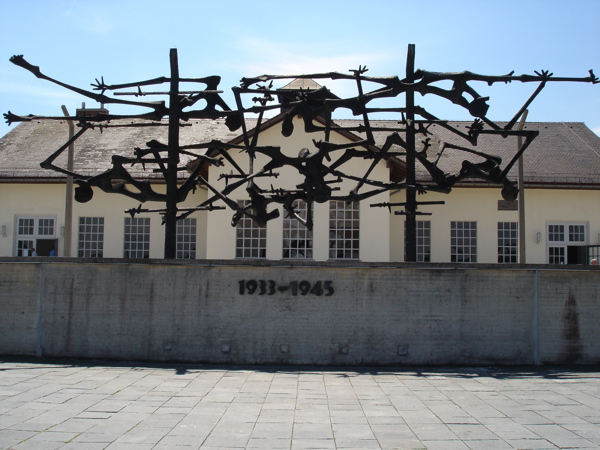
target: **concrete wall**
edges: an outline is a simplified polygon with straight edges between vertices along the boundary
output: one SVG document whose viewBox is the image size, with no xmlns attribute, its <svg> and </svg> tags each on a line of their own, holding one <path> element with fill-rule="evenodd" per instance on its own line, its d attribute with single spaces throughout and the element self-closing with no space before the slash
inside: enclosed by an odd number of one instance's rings
<svg viewBox="0 0 600 450">
<path fill-rule="evenodd" d="M 58 258 L 19 259 L 0 258 L 0 354 L 223 363 L 266 363 L 367 365 L 438 364 L 473 364 L 600 363 L 600 304 L 598 300 L 600 279 L 597 267 L 565 269 L 554 266 L 501 267 L 489 265 L 407 265 L 314 263 L 310 265 L 261 261 L 259 265 L 228 261 L 208 261 L 185 264 L 161 260 L 138 261 L 104 260 L 100 262 Z"/>
</svg>

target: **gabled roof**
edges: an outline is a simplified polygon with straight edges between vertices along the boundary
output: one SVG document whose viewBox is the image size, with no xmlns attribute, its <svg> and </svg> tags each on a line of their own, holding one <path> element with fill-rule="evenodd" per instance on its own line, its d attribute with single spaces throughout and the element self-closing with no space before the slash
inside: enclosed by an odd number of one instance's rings
<svg viewBox="0 0 600 450">
<path fill-rule="evenodd" d="M 525 124 L 524 130 L 537 130 L 539 134 L 523 154 L 524 177 L 526 184 L 539 186 L 566 185 L 584 187 L 600 187 L 600 138 L 583 123 L 573 122 L 534 122 Z M 430 141 L 430 147 L 427 152 L 427 156 L 430 161 L 436 160 L 438 153 L 444 142 L 502 157 L 502 169 L 511 161 L 517 150 L 517 137 L 504 137 L 496 135 L 480 135 L 476 147 L 472 146 L 465 140 L 438 124 L 432 124 L 428 129 Z M 463 160 L 476 162 L 484 160 L 480 157 L 456 150 L 445 149 L 440 157 L 438 166 L 445 172 L 456 173 L 460 171 Z M 403 127 L 399 121 L 370 121 L 372 128 L 399 128 Z M 452 121 L 447 123 L 466 134 L 472 122 Z M 390 131 L 374 131 L 374 137 L 377 146 L 381 147 Z M 429 174 L 417 165 L 417 179 L 427 179 Z M 340 126 L 351 126 L 357 122 L 353 120 L 337 120 Z M 517 163 L 509 173 L 510 179 L 517 180 Z M 417 142 L 417 151 L 424 146 Z M 499 126 L 506 125 L 498 121 Z"/>
<path fill-rule="evenodd" d="M 0 182 L 12 179 L 35 179 L 39 181 L 65 179 L 64 175 L 54 171 L 40 168 L 40 164 L 69 140 L 69 129 L 66 121 L 37 121 L 23 122 L 0 139 Z M 101 130 L 97 128 L 85 132 L 75 143 L 74 172 L 89 176 L 94 175 L 111 168 L 111 155 L 118 155 L 133 158 L 135 147 L 145 148 L 147 142 L 155 140 L 165 144 L 168 142 L 168 121 L 154 122 L 160 126 L 129 127 L 126 125 L 149 123 L 141 120 L 115 120 L 110 124 L 123 126 Z M 188 126 L 182 127 L 180 135 L 180 145 L 188 145 L 203 142 L 208 142 L 214 139 L 228 141 L 237 136 L 240 132 L 230 132 L 222 120 L 196 120 L 188 122 Z M 144 170 L 140 165 L 126 168 L 134 176 L 159 177 Z M 67 150 L 55 161 L 55 165 L 66 168 Z M 75 134 L 80 130 L 75 127 Z"/>
<path fill-rule="evenodd" d="M 401 181 L 405 176 L 406 172 L 404 162 L 396 157 L 386 158 L 391 171 L 390 177 L 392 181 Z M 352 142 L 358 142 L 364 140 L 366 136 L 362 136 L 358 133 L 346 129 L 336 121 L 332 121 L 331 128 L 332 132 L 340 135 Z M 260 124 L 259 132 L 262 132 L 281 123 L 286 115 L 286 110 L 276 116 L 266 120 Z M 250 139 L 256 132 L 258 123 L 256 120 L 252 122 L 247 121 L 247 134 Z M 313 120 L 317 126 L 326 127 L 326 121 L 323 117 L 318 116 Z M 229 142 L 238 145 L 244 143 L 244 137 L 242 133 Z M 380 151 L 381 147 L 377 145 L 368 145 L 364 147 L 370 151 L 376 152 Z M 358 123 L 358 121 L 350 121 L 351 126 Z M 299 124 L 297 126 L 305 126 Z"/>
<path fill-rule="evenodd" d="M 290 90 L 302 89 L 306 90 L 308 89 L 313 90 L 317 90 L 323 87 L 312 79 L 302 78 L 297 78 L 292 81 L 283 87 L 278 89 L 279 90 L 292 89 Z"/>
<path fill-rule="evenodd" d="M 338 125 L 338 121 L 333 121 L 332 126 L 332 131 L 339 134 L 352 142 L 357 142 L 363 140 L 365 136 L 361 136 L 357 133 L 351 132 Z M 259 132 L 263 132 L 272 127 L 276 126 L 282 122 L 287 112 L 284 112 L 263 121 L 260 126 Z M 252 137 L 256 132 L 256 127 L 258 124 L 258 120 L 246 120 L 246 124 L 248 137 Z M 320 116 L 313 119 L 317 126 L 326 127 L 326 120 Z M 229 142 L 235 144 L 240 144 L 244 142 L 243 134 L 239 134 Z M 373 151 L 378 151 L 380 148 L 374 145 L 368 148 Z M 303 127 L 304 125 L 297 124 L 297 126 Z M 348 121 L 354 123 L 358 121 Z"/>
<path fill-rule="evenodd" d="M 526 129 L 540 131 L 539 135 L 524 154 L 525 181 L 530 185 L 600 188 L 600 138 L 582 123 L 561 123 L 526 123 Z M 62 174 L 41 168 L 39 164 L 68 141 L 68 124 L 64 121 L 33 121 L 21 123 L 0 140 L 0 182 L 29 181 L 48 181 L 64 179 Z M 75 172 L 87 175 L 94 175 L 110 168 L 113 153 L 131 158 L 136 147 L 144 148 L 146 143 L 152 140 L 167 143 L 168 126 L 133 128 L 128 127 L 88 130 L 75 144 Z M 195 120 L 181 129 L 179 142 L 183 145 L 220 140 L 225 142 L 240 141 L 241 129 L 231 133 L 222 120 Z M 503 138 L 499 136 L 480 135 L 476 150 L 500 156 L 503 160 L 503 166 L 511 159 L 517 149 L 516 137 Z M 443 142 L 469 147 L 468 143 L 438 124 L 429 126 L 430 147 L 427 154 L 429 160 L 434 160 Z M 452 173 L 458 172 L 464 159 L 478 160 L 474 154 L 470 156 L 464 152 L 446 149 L 440 157 L 440 169 Z M 388 129 L 402 127 L 398 121 L 371 121 L 372 127 Z M 375 147 L 382 147 L 389 131 L 374 131 Z M 355 120 L 334 120 L 339 127 L 357 127 L 363 121 Z M 133 176 L 157 176 L 143 171 L 139 165 L 127 168 Z M 360 132 L 339 130 L 335 132 L 345 133 L 351 140 L 359 141 L 363 137 Z M 472 122 L 448 122 L 464 132 Z M 56 161 L 57 166 L 66 167 L 66 151 Z M 138 121 L 112 121 L 111 125 L 127 125 Z M 272 118 L 262 126 L 276 126 L 279 119 Z M 251 129 L 256 125 L 256 120 L 247 120 L 247 128 Z M 421 170 L 417 177 L 426 178 L 427 173 Z M 516 165 L 510 175 L 516 180 Z"/>
</svg>

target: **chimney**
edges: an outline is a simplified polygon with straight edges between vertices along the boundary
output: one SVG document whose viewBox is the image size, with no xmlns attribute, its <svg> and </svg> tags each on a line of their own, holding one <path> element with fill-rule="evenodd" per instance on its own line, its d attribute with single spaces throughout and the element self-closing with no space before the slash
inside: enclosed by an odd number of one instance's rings
<svg viewBox="0 0 600 450">
<path fill-rule="evenodd" d="M 101 108 L 85 108 L 85 102 L 83 102 L 81 108 L 76 109 L 76 117 L 95 117 L 99 115 L 108 115 L 109 113 L 108 109 L 104 108 L 104 106 L 102 103 Z"/>
</svg>

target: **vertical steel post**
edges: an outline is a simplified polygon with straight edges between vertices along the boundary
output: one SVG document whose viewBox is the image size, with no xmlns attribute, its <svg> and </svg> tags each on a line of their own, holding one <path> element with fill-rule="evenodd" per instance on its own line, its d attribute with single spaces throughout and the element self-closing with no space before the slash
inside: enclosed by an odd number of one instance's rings
<svg viewBox="0 0 600 450">
<path fill-rule="evenodd" d="M 63 243 L 63 256 L 68 257 L 72 256 L 71 254 L 73 203 L 73 177 L 69 174 L 67 177 L 65 207 L 64 230 Z M 67 170 L 73 172 L 74 154 L 74 144 L 68 146 Z M 72 120 L 66 120 L 69 128 L 69 141 L 74 137 L 74 126 Z M 62 105 L 61 108 L 66 117 L 70 116 L 66 107 L 67 106 Z M 56 255 L 58 256 L 58 248 L 55 248 Z"/>
<path fill-rule="evenodd" d="M 534 282 L 533 317 L 533 321 L 531 329 L 532 330 L 533 350 L 533 365 L 541 365 L 540 354 L 540 314 L 539 303 L 540 305 L 539 296 L 539 271 L 537 268 L 534 272 Z"/>
<path fill-rule="evenodd" d="M 524 174 L 523 157 L 522 153 L 518 160 L 518 185 L 519 189 L 518 198 L 518 204 L 519 222 L 518 231 L 519 253 L 519 263 L 525 264 L 526 262 L 525 218 L 525 211 Z M 521 120 L 519 126 L 519 132 L 523 129 L 527 117 L 528 111 L 526 108 L 521 117 Z M 522 137 L 518 135 L 518 151 L 520 151 L 522 146 Z"/>
<path fill-rule="evenodd" d="M 407 146 L 406 163 L 406 204 L 405 208 L 406 212 L 405 231 L 405 260 L 408 262 L 415 262 L 417 258 L 416 253 L 416 208 L 417 210 L 415 183 L 415 131 L 414 122 L 415 118 L 414 107 L 414 89 L 411 85 L 414 81 L 415 44 L 409 44 L 408 48 L 406 70 L 406 81 L 407 85 L 406 96 L 406 142 Z"/>
<path fill-rule="evenodd" d="M 179 132 L 180 110 L 181 110 L 179 98 L 179 75 L 177 49 L 170 49 L 170 65 L 171 73 L 169 97 L 169 116 L 168 139 L 168 159 L 166 175 L 166 211 L 164 220 L 165 222 L 165 240 L 164 255 L 165 259 L 174 259 L 176 256 L 176 242 L 177 202 L 177 180 L 179 157 Z"/>
</svg>

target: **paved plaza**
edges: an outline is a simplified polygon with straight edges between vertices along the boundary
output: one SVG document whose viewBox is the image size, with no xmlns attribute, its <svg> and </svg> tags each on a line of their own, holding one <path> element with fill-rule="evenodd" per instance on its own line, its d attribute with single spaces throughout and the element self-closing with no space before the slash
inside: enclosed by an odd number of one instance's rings
<svg viewBox="0 0 600 450">
<path fill-rule="evenodd" d="M 0 363 L 0 448 L 31 449 L 254 449 L 552 449 L 561 448 L 600 449 L 600 371 L 583 368 L 389 368 L 324 368 L 255 366 L 165 365 L 107 362 L 2 359 Z"/>
</svg>

